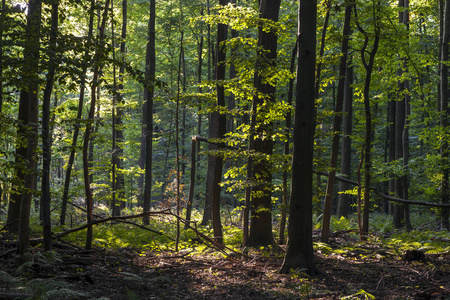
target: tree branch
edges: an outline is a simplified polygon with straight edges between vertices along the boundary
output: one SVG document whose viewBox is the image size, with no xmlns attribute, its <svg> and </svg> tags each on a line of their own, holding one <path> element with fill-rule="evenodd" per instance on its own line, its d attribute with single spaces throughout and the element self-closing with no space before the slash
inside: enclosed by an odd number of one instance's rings
<svg viewBox="0 0 450 300">
<path fill-rule="evenodd" d="M 418 205 L 434 207 L 443 207 L 450 208 L 450 204 L 433 203 L 420 201 L 415 201 L 407 200 L 390 196 L 383 194 L 377 190 L 373 187 L 370 188 L 379 196 L 389 201 L 401 203 L 406 204 Z M 358 183 L 354 181 L 342 177 L 336 176 L 336 179 L 340 181 L 348 183 L 354 185 L 358 185 Z M 314 173 L 325 176 L 329 176 L 329 174 L 325 172 L 318 171 Z"/>
</svg>

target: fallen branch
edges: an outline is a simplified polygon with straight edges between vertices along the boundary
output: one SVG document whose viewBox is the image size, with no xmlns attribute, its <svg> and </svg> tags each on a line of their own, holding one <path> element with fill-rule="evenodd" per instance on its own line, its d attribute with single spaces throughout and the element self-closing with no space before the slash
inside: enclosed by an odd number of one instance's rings
<svg viewBox="0 0 450 300">
<path fill-rule="evenodd" d="M 144 212 L 139 214 L 133 215 L 118 216 L 110 217 L 103 219 L 98 219 L 91 222 L 78 227 L 67 230 L 52 237 L 55 238 L 60 238 L 66 235 L 89 227 L 89 226 L 96 225 L 107 222 L 112 221 L 124 220 L 137 218 L 141 218 L 145 216 L 149 215 L 168 214 L 169 210 L 170 209 L 164 209 L 166 210 Z M 154 231 L 154 232 L 163 235 L 165 234 L 161 233 Z"/>
<path fill-rule="evenodd" d="M 434 203 L 419 201 L 415 201 L 407 200 L 390 196 L 383 194 L 377 190 L 373 187 L 371 187 L 371 191 L 372 190 L 379 196 L 389 201 L 401 203 L 406 204 L 418 205 L 434 207 L 439 207 L 450 208 L 450 204 Z M 337 176 L 336 175 L 336 180 L 337 180 L 351 184 L 355 185 L 359 184 L 355 181 L 349 180 L 349 179 Z M 325 176 L 329 176 L 329 173 L 319 171 L 314 173 Z"/>
</svg>

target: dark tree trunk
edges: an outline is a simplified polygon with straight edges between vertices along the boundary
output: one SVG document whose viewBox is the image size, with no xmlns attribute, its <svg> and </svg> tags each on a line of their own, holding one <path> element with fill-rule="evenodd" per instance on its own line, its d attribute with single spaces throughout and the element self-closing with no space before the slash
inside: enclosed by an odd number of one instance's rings
<svg viewBox="0 0 450 300">
<path fill-rule="evenodd" d="M 50 108 L 51 96 L 53 88 L 53 84 L 56 65 L 55 57 L 50 53 L 49 69 L 48 69 L 46 85 L 44 91 L 42 111 L 42 131 L 43 153 L 42 187 L 41 204 L 42 208 L 44 244 L 44 248 L 46 251 L 50 251 L 52 247 L 51 236 L 51 217 L 50 204 L 51 200 L 50 189 L 50 177 L 51 155 L 52 133 L 50 130 Z M 52 7 L 50 41 L 49 51 L 56 52 L 56 42 L 58 31 L 58 18 L 59 0 L 53 0 Z"/>
<path fill-rule="evenodd" d="M 450 0 L 445 0 L 442 31 L 442 45 L 440 65 L 440 85 L 441 103 L 440 107 L 441 113 L 441 124 L 442 128 L 446 128 L 448 125 L 448 117 L 449 113 L 448 100 L 449 95 L 448 88 L 448 67 L 445 62 L 448 60 L 448 45 L 450 38 Z M 441 148 L 441 154 L 443 165 L 442 170 L 443 174 L 442 185 L 442 195 L 441 200 L 443 204 L 449 203 L 449 183 L 448 150 L 448 143 L 444 142 Z M 442 227 L 449 229 L 449 209 L 443 208 L 441 212 L 441 217 Z"/>
<path fill-rule="evenodd" d="M 280 224 L 279 237 L 278 244 L 281 245 L 285 244 L 285 231 L 288 209 L 288 200 L 289 196 L 288 187 L 288 173 L 286 168 L 283 172 L 282 181 L 282 196 L 281 213 Z M 289 133 L 291 132 L 292 120 L 292 114 L 289 110 L 286 115 L 285 133 L 288 138 L 284 145 L 284 154 L 285 156 L 289 155 L 290 151 L 290 144 Z M 298 42 L 297 40 L 292 52 L 291 57 L 290 68 L 290 72 L 294 73 L 295 69 L 295 62 L 297 57 L 298 49 Z M 294 94 L 294 79 L 291 79 L 289 82 L 288 94 L 287 99 L 289 105 L 292 105 L 292 102 Z"/>
<path fill-rule="evenodd" d="M 389 149 L 389 162 L 395 161 L 395 139 L 396 117 L 396 101 L 397 100 L 393 99 L 389 101 L 388 108 L 388 116 L 389 122 L 388 129 L 389 133 L 388 137 Z M 388 189 L 390 195 L 396 195 L 395 184 L 396 180 L 393 178 L 391 178 L 388 183 Z M 390 214 L 394 214 L 394 205 L 391 203 L 389 203 L 388 211 Z M 393 177 L 393 174 L 389 174 L 389 177 Z"/>
<path fill-rule="evenodd" d="M 408 82 L 404 80 L 398 83 L 399 98 L 396 103 L 395 146 L 395 159 L 398 160 L 403 159 L 404 174 L 396 180 L 396 193 L 399 198 L 408 199 L 408 179 L 406 170 L 408 163 L 408 155 L 409 151 L 407 119 L 408 117 L 408 111 L 407 106 L 410 104 L 408 100 L 409 96 L 407 92 L 408 86 Z M 409 214 L 409 210 L 407 205 L 394 205 L 394 227 L 398 229 L 405 226 L 410 229 Z M 404 25 L 409 30 L 409 14 L 408 12 L 409 0 L 399 0 L 398 7 L 404 9 L 399 12 L 399 23 Z M 404 58 L 403 69 L 399 71 L 399 75 L 401 75 L 408 72 L 406 59 Z"/>
<path fill-rule="evenodd" d="M 276 63 L 277 53 L 277 34 L 272 31 L 266 32 L 259 26 L 258 37 L 258 45 L 264 50 L 257 53 L 257 59 L 255 70 L 254 86 L 257 92 L 266 95 L 264 99 L 256 94 L 253 98 L 253 112 L 252 119 L 256 119 L 255 126 L 250 129 L 255 131 L 254 148 L 256 155 L 253 159 L 252 174 L 254 185 L 252 189 L 250 229 L 247 245 L 252 246 L 263 246 L 270 245 L 275 243 L 272 231 L 272 218 L 271 191 L 272 175 L 270 159 L 266 158 L 272 154 L 273 146 L 273 141 L 269 138 L 261 138 L 264 136 L 269 136 L 273 128 L 273 124 L 264 124 L 261 119 L 265 114 L 269 113 L 270 104 L 275 102 L 276 87 L 270 84 L 264 83 L 265 71 L 265 66 L 269 65 L 274 67 Z M 266 20 L 277 21 L 281 2 L 280 0 L 261 0 L 259 8 L 259 17 Z"/>
<path fill-rule="evenodd" d="M 144 198 L 144 212 L 149 211 L 151 202 L 152 174 L 152 157 L 153 149 L 152 145 L 153 131 L 153 103 L 155 72 L 156 72 L 155 65 L 156 61 L 155 42 L 155 31 L 156 7 L 155 0 L 150 0 L 150 14 L 148 24 L 148 40 L 146 52 L 146 82 L 150 84 L 150 86 L 144 86 L 144 102 L 146 106 L 146 113 L 145 117 L 146 121 L 145 143 L 146 147 L 145 164 L 145 175 Z M 149 225 L 149 215 L 143 217 L 143 222 L 145 225 Z"/>
<path fill-rule="evenodd" d="M 373 144 L 373 134 L 374 130 L 372 121 L 372 117 L 370 97 L 370 87 L 375 57 L 378 50 L 379 40 L 379 30 L 377 22 L 378 20 L 374 18 L 374 40 L 372 48 L 369 52 L 367 49 L 370 35 L 359 25 L 356 6 L 355 6 L 355 19 L 358 30 L 364 35 L 365 39 L 364 45 L 360 51 L 362 63 L 366 71 L 363 94 L 365 117 L 365 129 L 364 154 L 364 195 L 363 202 L 364 206 L 362 222 L 362 226 L 360 230 L 360 235 L 362 239 L 366 239 L 368 233 L 369 225 L 370 199 L 371 164 L 371 151 Z M 365 55 L 367 52 L 369 54 L 368 61 Z"/>
<path fill-rule="evenodd" d="M 19 227 L 19 253 L 22 255 L 28 251 L 30 236 L 30 212 L 33 194 L 35 190 L 35 184 L 37 173 L 37 167 L 36 150 L 38 143 L 38 114 L 39 104 L 37 92 L 39 89 L 39 54 L 40 40 L 41 12 L 42 4 L 41 0 L 30 0 L 28 4 L 28 9 L 26 33 L 28 39 L 24 48 L 25 70 L 25 90 L 22 90 L 21 100 L 27 99 L 26 108 L 28 111 L 27 118 L 24 123 L 27 127 L 27 132 L 26 136 L 27 144 L 25 162 L 27 170 L 24 177 L 24 189 L 22 192 L 22 198 L 20 202 Z"/>
<path fill-rule="evenodd" d="M 91 223 L 93 219 L 93 201 L 92 192 L 90 186 L 89 164 L 88 153 L 90 141 L 90 136 L 94 118 L 97 95 L 96 94 L 98 86 L 98 82 L 99 68 L 98 63 L 100 60 L 103 53 L 103 49 L 100 45 L 96 50 L 94 60 L 95 60 L 91 90 L 91 101 L 87 125 L 84 138 L 83 149 L 83 169 L 85 188 L 86 199 L 87 215 L 87 224 Z M 103 42 L 104 38 L 104 34 L 108 13 L 108 9 L 110 0 L 106 0 L 104 11 L 103 11 L 101 24 L 99 32 L 99 43 Z M 87 229 L 86 242 L 85 247 L 88 251 L 92 246 L 93 229 L 91 224 Z"/>
<path fill-rule="evenodd" d="M 211 205 L 214 236 L 217 242 L 222 243 L 222 229 L 220 217 L 220 192 L 221 194 L 220 182 L 222 177 L 223 159 L 220 155 L 209 155 L 208 160 L 208 166 L 207 185 L 206 198 L 211 198 L 207 200 Z M 211 121 L 209 133 L 209 139 L 222 139 L 226 132 L 226 116 L 222 111 L 225 106 L 225 90 L 222 83 L 217 83 L 216 88 L 217 93 L 216 100 L 216 109 L 211 115 Z M 226 41 L 227 37 L 228 25 L 219 23 L 217 31 L 217 57 L 215 77 L 218 82 L 225 80 L 226 70 L 225 62 L 226 58 L 226 52 L 225 47 L 222 46 L 222 42 Z M 218 145 L 210 143 L 209 148 L 211 150 L 221 148 L 221 144 Z M 228 0 L 220 0 L 219 3 L 222 7 L 228 4 Z"/>
<path fill-rule="evenodd" d="M 330 174 L 328 177 L 327 186 L 324 203 L 323 221 L 321 241 L 328 244 L 329 233 L 330 229 L 331 207 L 334 192 L 336 169 L 338 160 L 340 136 L 342 116 L 341 114 L 344 100 L 345 77 L 347 66 L 348 48 L 351 29 L 350 21 L 351 17 L 352 5 L 347 1 L 345 11 L 345 17 L 343 29 L 343 39 L 341 51 L 342 54 L 340 64 L 338 90 L 333 127 L 333 137 L 330 164 Z"/>
<path fill-rule="evenodd" d="M 353 107 L 352 103 L 353 101 L 353 90 L 352 86 L 353 82 L 353 69 L 350 56 L 346 70 L 345 81 L 343 117 L 343 137 L 341 151 L 341 168 L 340 172 L 348 177 L 351 175 L 351 139 L 352 129 Z M 344 193 L 340 193 L 338 198 L 337 215 L 340 216 L 348 216 L 350 209 L 350 195 Z M 341 181 L 339 188 L 341 192 L 348 189 L 348 184 Z"/>
<path fill-rule="evenodd" d="M 122 106 L 123 100 L 124 76 L 125 70 L 126 41 L 127 31 L 127 0 L 122 0 L 122 25 L 120 49 L 121 64 L 119 70 L 119 82 L 116 93 L 114 96 L 115 102 L 113 105 L 113 145 L 113 153 L 112 157 L 113 165 L 113 200 L 114 198 L 112 212 L 113 216 L 119 216 L 121 211 L 125 206 L 125 180 L 123 172 L 121 170 L 123 167 L 123 123 L 122 119 L 123 115 L 123 110 Z"/>
<path fill-rule="evenodd" d="M 316 110 L 315 105 L 315 92 L 316 40 L 316 23 L 317 5 L 316 1 L 300 0 L 299 5 L 299 47 L 297 75 L 296 102 L 294 129 L 294 143 L 292 165 L 292 177 L 290 207 L 289 211 L 288 240 L 286 254 L 280 271 L 285 273 L 293 269 L 305 269 L 310 273 L 318 273 L 314 257 L 312 235 L 312 211 L 313 189 L 313 154 Z"/>
</svg>

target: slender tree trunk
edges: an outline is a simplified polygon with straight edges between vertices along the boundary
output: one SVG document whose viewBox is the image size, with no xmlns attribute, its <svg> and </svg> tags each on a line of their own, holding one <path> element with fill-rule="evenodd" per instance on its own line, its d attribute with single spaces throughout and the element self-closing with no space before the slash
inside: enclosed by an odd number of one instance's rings
<svg viewBox="0 0 450 300">
<path fill-rule="evenodd" d="M 343 116 L 343 136 L 341 152 L 341 168 L 340 172 L 348 177 L 351 175 L 351 136 L 352 132 L 353 106 L 352 104 L 353 100 L 353 90 L 352 86 L 353 82 L 353 68 L 350 56 L 347 65 L 345 79 L 344 101 Z M 350 212 L 350 195 L 344 193 L 340 193 L 338 199 L 337 215 L 346 217 Z M 342 192 L 348 189 L 348 184 L 344 182 L 340 182 L 339 190 Z"/>
<path fill-rule="evenodd" d="M 334 132 L 332 144 L 330 167 L 330 174 L 328 178 L 327 186 L 324 203 L 323 221 L 321 241 L 325 243 L 328 243 L 330 227 L 331 209 L 332 199 L 334 194 L 335 178 L 337 164 L 339 151 L 339 146 L 341 126 L 342 114 L 341 115 L 344 99 L 345 79 L 345 75 L 347 67 L 347 63 L 349 39 L 351 31 L 350 23 L 352 7 L 351 3 L 347 2 L 345 10 L 345 17 L 343 29 L 342 56 L 341 56 L 339 76 L 338 90 L 333 127 Z"/>
<path fill-rule="evenodd" d="M 363 215 L 361 231 L 361 236 L 364 240 L 367 236 L 369 227 L 370 197 L 371 165 L 371 151 L 373 144 L 373 134 L 374 128 L 373 128 L 370 98 L 370 86 L 374 64 L 375 57 L 378 49 L 379 41 L 379 30 L 376 17 L 373 20 L 374 24 L 374 40 L 372 48 L 369 52 L 367 48 L 369 41 L 369 34 L 359 25 L 356 6 L 355 6 L 355 19 L 358 30 L 364 35 L 365 39 L 364 46 L 360 49 L 362 63 L 366 71 L 363 94 L 365 117 L 365 130 L 364 153 L 364 180 Z M 369 56 L 367 61 L 366 55 L 368 51 Z"/>
<path fill-rule="evenodd" d="M 403 80 L 398 83 L 399 93 L 399 99 L 396 103 L 395 150 L 395 158 L 398 160 L 403 159 L 404 174 L 396 180 L 396 190 L 398 198 L 408 199 L 408 183 L 407 170 L 406 170 L 408 163 L 409 144 L 407 140 L 408 134 L 407 122 L 408 116 L 407 106 L 410 104 L 408 100 L 409 96 L 407 92 L 408 88 L 408 80 Z M 409 220 L 409 210 L 407 205 L 394 205 L 394 228 L 400 228 L 406 225 L 407 229 L 411 227 Z M 408 10 L 409 6 L 409 0 L 399 0 L 398 7 L 404 9 L 399 12 L 399 22 L 405 26 L 409 31 L 409 14 Z M 399 71 L 399 75 L 401 75 L 408 72 L 406 59 L 404 58 L 403 69 Z"/>
<path fill-rule="evenodd" d="M 389 123 L 388 127 L 389 135 L 388 139 L 389 147 L 389 162 L 395 162 L 395 142 L 396 114 L 396 101 L 397 100 L 393 99 L 389 101 L 388 108 L 388 115 Z M 395 182 L 397 181 L 393 178 L 389 180 L 388 185 L 389 195 L 396 195 Z M 393 204 L 389 203 L 388 210 L 390 214 L 395 214 Z M 389 174 L 390 178 L 394 176 L 393 174 Z"/>
<path fill-rule="evenodd" d="M 4 24 L 6 17 L 6 0 L 2 0 L 0 16 L 0 78 L 3 78 L 3 45 L 4 47 L 3 40 L 4 28 Z M 3 82 L 4 81 L 0 80 L 0 118 L 2 118 L 3 106 Z M 0 188 L 0 204 L 2 200 L 2 196 L 1 189 L 3 188 Z M 0 123 L 0 125 L 0 133 L 1 135 L 1 130 L 2 128 Z"/>
<path fill-rule="evenodd" d="M 88 157 L 88 153 L 90 140 L 90 136 L 94 118 L 97 95 L 96 95 L 98 84 L 99 68 L 98 64 L 103 53 L 103 48 L 101 44 L 104 40 L 104 34 L 110 0 L 106 0 L 104 11 L 103 11 L 101 24 L 99 32 L 99 42 L 100 44 L 96 50 L 94 59 L 95 61 L 93 72 L 93 77 L 91 91 L 91 100 L 88 121 L 85 132 L 83 147 L 83 170 L 86 196 L 87 216 L 87 222 L 89 225 L 92 221 L 93 213 L 93 202 L 92 193 L 90 185 L 89 162 Z M 88 251 L 92 246 L 93 229 L 91 224 L 87 229 L 86 242 L 85 247 Z"/>
<path fill-rule="evenodd" d="M 50 177 L 52 133 L 50 130 L 50 108 L 51 96 L 53 88 L 53 84 L 56 65 L 55 57 L 50 54 L 49 69 L 47 75 L 47 81 L 45 86 L 43 99 L 42 128 L 43 150 L 42 190 L 41 201 L 43 216 L 43 224 L 44 248 L 46 251 L 50 251 L 52 247 L 51 240 L 51 227 L 50 204 L 51 200 L 50 189 Z M 50 42 L 49 50 L 56 53 L 56 41 L 58 33 L 58 18 L 59 0 L 53 0 L 52 7 L 51 23 Z"/>
<path fill-rule="evenodd" d="M 155 42 L 155 31 L 156 5 L 155 0 L 150 0 L 150 12 L 148 24 L 148 39 L 146 53 L 146 82 L 149 82 L 150 86 L 144 86 L 144 103 L 146 103 L 146 128 L 145 137 L 146 141 L 145 176 L 144 199 L 144 212 L 149 211 L 151 202 L 152 174 L 152 157 L 153 149 L 152 145 L 153 131 L 153 101 L 155 73 L 156 72 L 155 65 L 156 61 Z M 145 225 L 149 225 L 149 215 L 143 217 L 143 222 Z"/>
<path fill-rule="evenodd" d="M 113 167 L 115 171 L 113 178 L 113 196 L 116 200 L 113 207 L 113 216 L 119 216 L 121 211 L 125 206 L 125 179 L 122 171 L 123 167 L 123 123 L 122 119 L 123 115 L 123 110 L 122 106 L 123 102 L 124 75 L 125 71 L 126 42 L 127 32 L 127 0 L 122 0 L 122 24 L 120 48 L 120 56 L 121 64 L 119 70 L 119 83 L 115 96 L 117 101 L 113 105 L 113 110 L 115 110 L 115 114 L 113 114 L 114 121 L 113 134 L 114 147 L 113 148 Z"/>
<path fill-rule="evenodd" d="M 298 36 L 299 46 L 297 76 L 295 120 L 294 125 L 294 143 L 292 165 L 292 173 L 291 194 L 289 214 L 288 239 L 286 254 L 280 272 L 288 272 L 292 269 L 305 269 L 310 273 L 318 273 L 315 263 L 312 236 L 313 171 L 313 155 L 316 111 L 315 104 L 315 93 L 316 41 L 316 26 L 317 4 L 315 0 L 299 0 L 299 21 Z"/>
<path fill-rule="evenodd" d="M 289 193 L 288 190 L 288 173 L 286 167 L 283 172 L 282 179 L 282 198 L 281 213 L 280 224 L 279 237 L 278 244 L 281 245 L 285 244 L 285 231 L 288 209 L 289 209 L 288 204 Z M 290 152 L 290 143 L 289 134 L 291 130 L 292 122 L 291 111 L 289 110 L 286 115 L 285 133 L 287 137 L 287 140 L 284 144 L 284 155 L 288 156 Z M 292 74 L 295 70 L 295 62 L 297 57 L 298 49 L 298 42 L 297 40 L 292 52 L 291 57 L 290 67 L 290 71 Z M 294 79 L 291 79 L 289 82 L 288 94 L 287 99 L 289 105 L 292 105 L 292 101 L 294 94 Z"/>
<path fill-rule="evenodd" d="M 183 45 L 184 32 L 180 27 L 180 36 L 181 34 L 180 43 L 180 49 L 178 70 L 177 83 L 177 92 L 175 117 L 176 135 L 175 133 L 176 156 L 176 212 L 179 217 L 181 210 L 180 195 L 180 182 L 181 178 L 180 173 L 181 171 L 180 166 L 179 131 L 179 116 L 180 104 L 181 84 L 182 62 L 184 54 Z M 180 221 L 177 217 L 177 231 L 176 238 L 175 251 L 178 252 L 180 236 L 181 232 L 180 225 Z M 182 4 L 180 1 L 180 24 L 183 17 Z"/>
<path fill-rule="evenodd" d="M 81 76 L 80 91 L 77 111 L 77 115 L 74 127 L 74 130 L 68 163 L 67 166 L 64 184 L 60 217 L 60 221 L 58 222 L 62 225 L 65 225 L 67 207 L 67 203 L 69 195 L 69 190 L 71 179 L 71 174 L 73 167 L 77 145 L 78 138 L 79 134 L 81 120 L 84 106 L 84 98 L 86 87 L 86 76 L 88 63 L 87 63 L 90 59 L 90 49 L 87 47 L 85 51 L 83 60 L 86 62 L 81 72 Z M 91 0 L 90 6 L 89 17 L 89 25 L 88 29 L 87 42 L 90 42 L 92 40 L 93 32 L 94 14 L 95 4 L 95 0 Z"/>
</svg>

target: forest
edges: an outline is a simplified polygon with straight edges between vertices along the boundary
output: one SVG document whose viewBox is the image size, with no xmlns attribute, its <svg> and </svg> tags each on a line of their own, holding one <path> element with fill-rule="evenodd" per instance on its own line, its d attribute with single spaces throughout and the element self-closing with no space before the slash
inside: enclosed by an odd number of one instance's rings
<svg viewBox="0 0 450 300">
<path fill-rule="evenodd" d="M 0 299 L 450 299 L 450 139 L 449 74 L 450 0 L 257 0 L 145 0 L 1 0 L 0 25 Z"/>
</svg>

